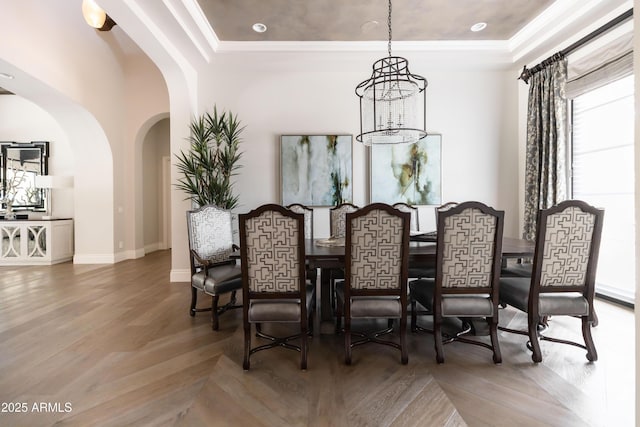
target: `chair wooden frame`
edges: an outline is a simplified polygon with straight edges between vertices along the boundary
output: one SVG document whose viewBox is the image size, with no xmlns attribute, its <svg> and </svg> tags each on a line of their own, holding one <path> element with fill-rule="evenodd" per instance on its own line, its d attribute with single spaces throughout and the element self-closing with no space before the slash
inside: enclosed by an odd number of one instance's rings
<svg viewBox="0 0 640 427">
<path fill-rule="evenodd" d="M 566 200 L 548 209 L 539 210 L 537 221 L 536 243 L 531 278 L 520 278 L 530 283 L 527 304 L 528 327 L 527 331 L 513 329 L 504 327 L 499 328 L 504 331 L 529 336 L 527 347 L 532 351 L 532 360 L 536 363 L 542 362 L 542 355 L 540 345 L 541 340 L 571 345 L 587 350 L 586 359 L 592 362 L 596 361 L 598 357 L 591 333 L 591 327 L 597 322 L 593 305 L 595 290 L 595 279 L 604 215 L 604 211 L 579 200 Z M 548 285 L 541 287 L 541 281 L 547 232 L 548 220 L 557 214 L 561 214 L 571 208 L 579 208 L 582 212 L 593 215 L 593 230 L 591 235 L 588 259 L 583 285 L 559 286 Z M 540 294 L 555 294 L 565 292 L 573 292 L 581 294 L 588 304 L 588 314 L 580 316 L 568 315 L 581 318 L 584 344 L 562 339 L 555 338 L 542 334 L 548 327 L 545 313 L 540 313 Z M 562 315 L 556 313 L 552 316 Z"/>
<path fill-rule="evenodd" d="M 352 356 L 352 348 L 370 342 L 391 346 L 401 351 L 401 364 L 408 364 L 408 354 L 406 342 L 407 314 L 407 284 L 410 232 L 410 213 L 400 211 L 387 204 L 379 203 L 373 203 L 355 212 L 348 213 L 346 219 L 345 254 L 344 310 L 345 364 L 351 364 Z M 401 251 L 398 255 L 401 260 L 400 273 L 398 277 L 397 287 L 391 287 L 384 289 L 356 289 L 351 286 L 351 281 L 353 277 L 352 270 L 353 249 L 352 240 L 353 235 L 352 231 L 354 220 L 367 215 L 376 210 L 383 211 L 402 220 L 403 224 L 402 230 Z M 391 322 L 387 329 L 370 333 L 357 333 L 360 339 L 352 343 L 351 316 L 352 297 L 383 297 L 390 296 L 399 298 L 401 310 L 399 330 L 400 340 L 399 344 L 393 341 L 379 339 L 379 337 L 391 332 Z M 340 306 L 338 312 L 342 311 Z"/>
<path fill-rule="evenodd" d="M 192 285 L 191 289 L 192 293 L 191 304 L 189 312 L 193 318 L 197 312 L 211 311 L 212 330 L 219 330 L 219 319 L 220 315 L 231 309 L 241 308 L 243 305 L 237 304 L 236 293 L 242 286 L 240 281 L 241 271 L 238 267 L 236 270 L 236 261 L 229 258 L 220 260 L 218 259 L 214 260 L 206 258 L 203 254 L 199 254 L 195 246 L 195 239 L 193 227 L 193 218 L 199 215 L 204 215 L 208 211 L 229 215 L 229 228 L 228 236 L 230 237 L 232 233 L 231 228 L 231 215 L 229 211 L 218 207 L 214 205 L 205 205 L 196 209 L 187 211 L 186 213 L 190 262 L 190 266 L 192 281 Z M 219 307 L 220 293 L 216 292 L 209 294 L 212 298 L 211 307 L 203 308 L 197 308 L 198 289 L 193 285 L 193 279 L 196 274 L 202 272 L 205 278 L 204 281 L 203 292 L 208 293 L 206 283 L 214 278 L 209 278 L 210 273 L 217 268 L 224 268 L 229 272 L 228 277 L 220 282 L 226 290 L 224 293 L 230 292 L 231 296 L 229 302 Z M 229 250 L 238 250 L 238 246 L 229 241 Z"/>
<path fill-rule="evenodd" d="M 276 347 L 282 347 L 300 352 L 300 366 L 304 371 L 307 367 L 307 359 L 309 328 L 309 313 L 307 309 L 307 291 L 305 261 L 304 215 L 296 213 L 282 206 L 274 204 L 265 204 L 248 213 L 239 215 L 241 265 L 243 281 L 243 316 L 244 338 L 244 356 L 243 369 L 250 370 L 250 356 L 256 352 Z M 250 274 L 249 268 L 251 264 L 258 261 L 250 259 L 247 231 L 247 223 L 268 213 L 276 213 L 295 222 L 297 230 L 297 239 L 295 245 L 295 259 L 297 259 L 297 270 L 296 274 L 298 285 L 296 291 L 268 290 L 258 291 L 254 289 L 254 279 Z M 298 302 L 299 310 L 300 334 L 284 337 L 276 337 L 264 334 L 259 326 L 262 321 L 251 321 L 250 316 L 250 306 L 255 301 L 270 302 L 274 304 Z M 251 348 L 251 323 L 256 323 L 256 336 L 271 341 L 267 344 Z M 290 319 L 284 320 L 272 319 L 263 322 L 284 322 L 291 323 Z M 270 261 L 275 263 L 284 261 L 279 257 L 274 255 Z M 291 340 L 300 338 L 301 342 L 299 346 L 290 344 Z M 273 287 L 278 288 L 277 284 L 273 282 Z"/>
</svg>

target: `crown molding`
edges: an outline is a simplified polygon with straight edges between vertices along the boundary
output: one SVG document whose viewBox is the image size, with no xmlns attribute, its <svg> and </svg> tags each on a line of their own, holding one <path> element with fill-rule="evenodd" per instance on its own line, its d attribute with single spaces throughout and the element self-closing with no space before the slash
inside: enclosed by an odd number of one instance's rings
<svg viewBox="0 0 640 427">
<path fill-rule="evenodd" d="M 219 49 L 220 41 L 215 32 L 209 23 L 204 13 L 196 0 L 182 0 L 182 4 L 200 32 L 202 36 L 206 41 L 211 51 L 215 53 Z"/>
<path fill-rule="evenodd" d="M 276 51 L 285 52 L 358 52 L 387 51 L 388 41 L 355 42 L 337 41 L 321 42 L 301 41 L 262 42 L 249 41 L 219 41 L 218 52 L 230 52 L 234 51 L 243 52 L 272 52 Z M 391 48 L 395 51 L 411 52 L 474 51 L 483 51 L 487 52 L 494 51 L 502 53 L 508 50 L 508 41 L 394 41 Z"/>
<path fill-rule="evenodd" d="M 544 51 L 557 48 L 558 43 L 570 43 L 572 39 L 578 38 L 592 30 L 591 26 L 599 26 L 619 15 L 633 6 L 633 0 L 613 0 L 606 2 L 599 0 L 564 0 L 557 1 L 535 18 L 509 40 L 509 49 L 513 54 L 514 63 L 521 60 L 530 59 Z M 574 35 L 569 39 L 563 35 L 568 31 Z"/>
</svg>

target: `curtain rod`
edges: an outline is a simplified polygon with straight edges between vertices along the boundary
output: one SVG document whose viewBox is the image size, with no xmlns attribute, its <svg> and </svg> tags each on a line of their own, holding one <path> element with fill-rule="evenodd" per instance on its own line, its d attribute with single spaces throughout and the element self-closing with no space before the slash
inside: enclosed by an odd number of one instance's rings
<svg viewBox="0 0 640 427">
<path fill-rule="evenodd" d="M 620 15 L 572 44 L 566 48 L 558 52 L 547 58 L 529 70 L 526 65 L 525 65 L 518 79 L 522 80 L 527 84 L 530 77 L 552 63 L 565 57 L 577 49 L 629 19 L 633 16 L 633 9 L 629 9 L 629 10 Z"/>
</svg>

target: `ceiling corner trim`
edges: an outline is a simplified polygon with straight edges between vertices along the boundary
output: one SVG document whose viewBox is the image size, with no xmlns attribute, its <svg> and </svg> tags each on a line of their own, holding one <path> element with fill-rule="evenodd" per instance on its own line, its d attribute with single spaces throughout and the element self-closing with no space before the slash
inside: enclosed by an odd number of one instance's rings
<svg viewBox="0 0 640 427">
<path fill-rule="evenodd" d="M 215 50 L 210 44 L 205 33 L 198 23 L 197 12 L 195 14 L 190 10 L 188 5 L 189 1 L 185 0 L 161 0 L 173 18 L 187 36 L 193 45 L 206 62 L 210 63 L 212 58 L 212 54 L 215 53 Z M 195 22 L 200 34 L 196 34 L 192 29 L 195 27 L 188 22 L 189 18 Z M 206 40 L 208 45 L 209 49 L 203 46 L 202 39 Z"/>
<path fill-rule="evenodd" d="M 370 52 L 375 51 L 386 52 L 388 45 L 386 41 L 368 41 L 350 42 L 342 41 L 320 42 L 298 41 L 265 42 L 245 41 L 220 41 L 218 52 L 340 52 Z M 510 54 L 508 41 L 499 41 L 489 40 L 487 41 L 402 41 L 394 42 L 394 50 L 408 52 L 464 52 L 469 51 L 502 54 Z"/>
<path fill-rule="evenodd" d="M 182 0 L 183 5 L 208 43 L 213 52 L 217 52 L 220 45 L 220 41 L 201 8 L 196 0 Z"/>
<path fill-rule="evenodd" d="M 514 62 L 518 61 L 535 51 L 544 48 L 545 44 L 549 44 L 559 32 L 574 25 L 580 25 L 580 20 L 602 7 L 603 5 L 602 0 L 565 0 L 554 2 L 550 7 L 546 9 L 526 26 L 509 40 L 509 47 L 513 54 Z"/>
</svg>

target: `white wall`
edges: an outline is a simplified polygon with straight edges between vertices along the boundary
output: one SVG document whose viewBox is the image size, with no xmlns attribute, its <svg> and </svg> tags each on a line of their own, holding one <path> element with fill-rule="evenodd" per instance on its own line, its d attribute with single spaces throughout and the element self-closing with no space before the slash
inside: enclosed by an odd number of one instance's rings
<svg viewBox="0 0 640 427">
<path fill-rule="evenodd" d="M 245 126 L 242 165 L 235 187 L 240 196 L 239 212 L 247 211 L 267 202 L 279 202 L 279 137 L 283 134 L 326 134 L 345 133 L 354 135 L 353 154 L 354 204 L 363 205 L 369 202 L 369 169 L 366 148 L 354 140 L 359 128 L 359 103 L 354 91 L 357 84 L 370 76 L 372 62 L 378 59 L 379 53 L 324 52 L 308 53 L 270 53 L 223 53 L 218 55 L 210 73 L 211 79 L 201 85 L 201 108 L 211 110 L 214 105 L 238 114 Z M 516 86 L 512 84 L 513 75 L 495 66 L 465 64 L 459 57 L 448 63 L 438 61 L 426 54 L 406 54 L 412 72 L 427 77 L 427 131 L 442 134 L 442 167 L 443 201 L 479 200 L 507 211 L 507 227 L 505 235 L 516 235 L 517 206 L 516 149 L 510 148 L 517 140 L 516 111 L 507 101 L 515 102 Z M 315 234 L 319 237 L 328 235 L 328 213 L 326 208 L 317 208 L 315 212 Z M 433 228 L 433 207 L 423 207 L 421 211 L 421 225 L 423 229 Z M 505 176 L 505 170 L 515 176 Z"/>
<path fill-rule="evenodd" d="M 161 206 L 162 178 L 162 160 L 163 156 L 169 156 L 169 119 L 163 119 L 155 124 L 146 135 L 143 144 L 142 166 L 143 172 L 143 189 L 142 193 L 143 207 L 143 219 L 144 245 L 145 253 L 151 252 L 160 248 L 162 235 L 161 230 L 162 222 L 164 213 Z"/>
</svg>

